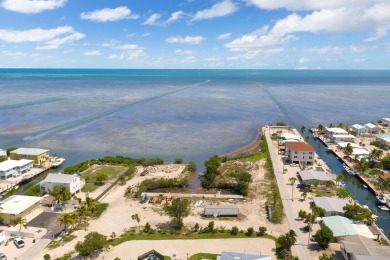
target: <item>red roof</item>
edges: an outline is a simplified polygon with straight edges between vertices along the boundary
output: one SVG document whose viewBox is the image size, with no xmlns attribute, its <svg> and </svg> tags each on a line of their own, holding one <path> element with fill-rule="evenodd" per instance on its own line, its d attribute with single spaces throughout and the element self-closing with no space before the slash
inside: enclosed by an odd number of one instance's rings
<svg viewBox="0 0 390 260">
<path fill-rule="evenodd" d="M 306 151 L 315 152 L 315 151 L 312 146 L 306 143 L 300 142 L 286 142 L 286 145 L 290 150 L 295 151 Z"/>
</svg>

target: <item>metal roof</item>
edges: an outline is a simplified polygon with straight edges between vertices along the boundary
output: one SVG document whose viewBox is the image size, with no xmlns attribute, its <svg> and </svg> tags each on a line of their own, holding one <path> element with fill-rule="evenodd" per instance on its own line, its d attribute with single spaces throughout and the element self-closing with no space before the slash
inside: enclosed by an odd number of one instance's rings
<svg viewBox="0 0 390 260">
<path fill-rule="evenodd" d="M 347 200 L 343 199 L 327 197 L 314 197 L 313 200 L 314 204 L 318 207 L 322 208 L 327 212 L 338 212 L 343 213 L 346 211 L 342 208 L 345 206 L 350 203 Z"/>
<path fill-rule="evenodd" d="M 7 160 L 0 163 L 0 171 L 7 171 L 16 167 L 21 167 L 33 162 L 33 160 L 22 159 L 20 160 Z"/>
<path fill-rule="evenodd" d="M 37 156 L 42 154 L 45 153 L 49 152 L 49 150 L 37 148 L 19 148 L 11 152 L 11 154 L 28 155 Z"/>
<path fill-rule="evenodd" d="M 322 171 L 307 170 L 303 170 L 305 171 L 300 171 L 298 172 L 303 182 L 304 181 L 312 180 L 325 181 L 331 181 L 332 179 L 333 178 L 324 172 Z"/>
<path fill-rule="evenodd" d="M 46 177 L 44 181 L 42 182 L 60 183 L 72 183 L 74 179 L 75 178 L 79 178 L 79 176 L 75 175 L 66 174 L 58 173 L 49 173 Z"/>
<path fill-rule="evenodd" d="M 344 240 L 340 241 L 340 242 L 348 253 L 350 253 L 354 255 L 363 256 L 368 256 L 387 257 L 387 260 L 390 256 L 390 247 L 388 246 L 380 246 L 371 239 L 369 238 L 357 235 L 353 235 L 353 236 L 346 237 Z M 375 258 L 367 258 L 370 259 L 377 259 Z M 362 259 L 366 259 L 364 258 L 359 258 Z M 376 258 L 379 259 L 381 258 Z"/>
<path fill-rule="evenodd" d="M 323 217 L 323 220 L 326 226 L 327 226 L 332 230 L 334 238 L 335 237 L 339 237 L 355 235 L 357 234 L 357 231 L 353 228 L 352 223 L 353 223 L 350 219 L 340 216 L 331 216 L 329 217 Z"/>
<path fill-rule="evenodd" d="M 0 206 L 2 207 L 1 213 L 9 214 L 13 214 L 17 215 L 21 213 L 28 208 L 42 200 L 42 197 L 29 196 L 19 195 L 14 195 L 0 202 Z"/>
</svg>

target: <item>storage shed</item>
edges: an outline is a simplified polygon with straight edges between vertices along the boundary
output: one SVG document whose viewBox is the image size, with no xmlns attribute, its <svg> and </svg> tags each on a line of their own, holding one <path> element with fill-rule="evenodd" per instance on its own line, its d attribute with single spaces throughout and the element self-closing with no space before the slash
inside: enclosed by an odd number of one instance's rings
<svg viewBox="0 0 390 260">
<path fill-rule="evenodd" d="M 239 208 L 235 206 L 225 205 L 219 205 L 217 206 L 209 206 L 204 208 L 204 215 L 210 217 L 210 216 L 214 217 L 227 216 L 238 216 L 239 212 Z"/>
</svg>

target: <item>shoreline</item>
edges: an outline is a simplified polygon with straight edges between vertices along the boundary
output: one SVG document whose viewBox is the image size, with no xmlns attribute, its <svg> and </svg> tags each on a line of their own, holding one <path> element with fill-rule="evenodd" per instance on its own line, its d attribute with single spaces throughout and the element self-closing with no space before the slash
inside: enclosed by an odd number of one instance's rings
<svg viewBox="0 0 390 260">
<path fill-rule="evenodd" d="M 258 132 L 256 137 L 253 141 L 246 145 L 238 148 L 230 152 L 222 154 L 217 155 L 222 158 L 225 157 L 230 158 L 238 156 L 245 155 L 255 152 L 256 150 L 259 151 L 260 147 L 260 143 L 262 136 L 261 128 L 258 128 Z"/>
</svg>

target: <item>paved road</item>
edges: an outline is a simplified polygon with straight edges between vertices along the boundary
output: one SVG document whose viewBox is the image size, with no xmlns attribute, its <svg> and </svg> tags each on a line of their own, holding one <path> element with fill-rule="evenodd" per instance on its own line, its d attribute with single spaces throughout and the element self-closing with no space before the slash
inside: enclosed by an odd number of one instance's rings
<svg viewBox="0 0 390 260">
<path fill-rule="evenodd" d="M 297 242 L 294 246 L 298 257 L 303 260 L 307 260 L 312 259 L 310 252 L 305 241 L 307 240 L 307 236 L 302 233 L 297 224 L 295 219 L 297 216 L 292 203 L 291 196 L 288 192 L 286 188 L 286 184 L 283 178 L 282 174 L 282 170 L 278 156 L 277 152 L 274 148 L 273 144 L 268 131 L 265 132 L 266 138 L 269 149 L 272 162 L 277 182 L 284 208 L 284 210 L 290 229 L 294 230 L 297 235 Z"/>
<path fill-rule="evenodd" d="M 50 242 L 52 240 L 48 239 L 37 239 L 34 245 L 30 248 L 24 253 L 22 255 L 18 257 L 18 260 L 25 260 L 40 259 L 40 256 L 44 249 Z"/>
</svg>

